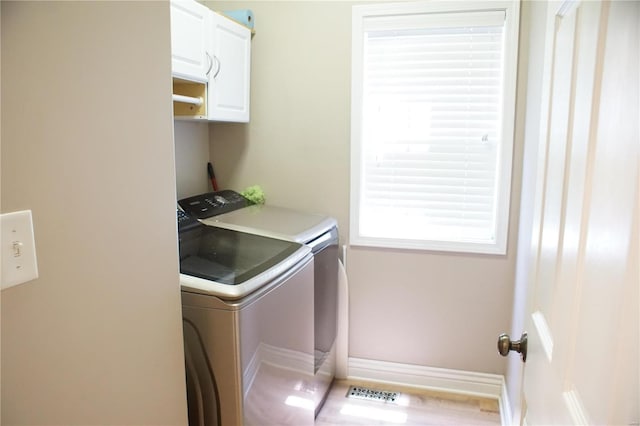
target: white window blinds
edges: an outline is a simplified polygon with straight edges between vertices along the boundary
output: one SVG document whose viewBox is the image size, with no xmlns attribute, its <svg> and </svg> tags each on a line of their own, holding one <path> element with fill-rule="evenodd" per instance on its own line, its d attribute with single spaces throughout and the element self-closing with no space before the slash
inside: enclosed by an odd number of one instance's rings
<svg viewBox="0 0 640 426">
<path fill-rule="evenodd" d="M 355 242 L 402 247 L 422 247 L 426 241 L 444 248 L 449 243 L 492 245 L 496 243 L 500 204 L 501 160 L 503 141 L 504 11 L 416 14 L 366 17 L 362 21 L 361 116 L 359 135 L 357 196 L 355 210 Z"/>
</svg>

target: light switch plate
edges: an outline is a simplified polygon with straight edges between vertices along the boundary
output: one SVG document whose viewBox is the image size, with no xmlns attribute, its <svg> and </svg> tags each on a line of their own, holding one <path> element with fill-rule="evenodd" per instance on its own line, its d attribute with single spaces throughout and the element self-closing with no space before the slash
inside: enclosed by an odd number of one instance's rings
<svg viewBox="0 0 640 426">
<path fill-rule="evenodd" d="M 0 215 L 0 235 L 2 266 L 1 277 L 1 288 L 3 289 L 23 283 L 38 278 L 38 273 L 31 210 L 24 210 Z"/>
</svg>

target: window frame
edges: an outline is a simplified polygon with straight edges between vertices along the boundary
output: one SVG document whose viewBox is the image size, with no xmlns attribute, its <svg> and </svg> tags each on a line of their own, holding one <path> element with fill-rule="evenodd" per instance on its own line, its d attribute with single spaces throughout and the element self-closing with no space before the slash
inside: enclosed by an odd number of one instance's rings
<svg viewBox="0 0 640 426">
<path fill-rule="evenodd" d="M 350 221 L 349 243 L 354 246 L 361 246 L 427 250 L 502 255 L 506 254 L 509 222 L 515 119 L 519 23 L 519 2 L 515 0 L 475 2 L 425 1 L 386 4 L 358 5 L 352 7 L 352 71 L 351 94 L 351 154 Z M 362 126 L 363 114 L 363 84 L 365 19 L 385 16 L 440 13 L 485 12 L 487 11 L 503 11 L 505 15 L 504 38 L 504 71 L 502 101 L 502 142 L 499 148 L 499 156 L 496 180 L 498 184 L 496 208 L 496 225 L 494 241 L 488 243 L 429 240 L 413 240 L 371 237 L 360 235 L 359 229 L 361 186 L 363 179 Z"/>
</svg>

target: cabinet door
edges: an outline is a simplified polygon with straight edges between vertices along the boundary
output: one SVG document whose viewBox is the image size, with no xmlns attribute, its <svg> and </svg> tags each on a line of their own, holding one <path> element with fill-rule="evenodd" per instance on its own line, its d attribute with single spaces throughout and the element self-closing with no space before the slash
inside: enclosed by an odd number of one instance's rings
<svg viewBox="0 0 640 426">
<path fill-rule="evenodd" d="M 171 0 L 170 5 L 171 29 L 172 64 L 172 73 L 174 77 L 187 80 L 206 83 L 208 79 L 207 73 L 212 65 L 212 61 L 207 52 L 210 45 L 210 27 L 211 11 L 203 5 L 192 0 Z"/>
<path fill-rule="evenodd" d="M 210 120 L 223 121 L 248 122 L 250 115 L 250 73 L 251 51 L 251 30 L 217 13 L 212 13 L 213 66 L 209 78 L 208 103 L 208 115 Z"/>
</svg>

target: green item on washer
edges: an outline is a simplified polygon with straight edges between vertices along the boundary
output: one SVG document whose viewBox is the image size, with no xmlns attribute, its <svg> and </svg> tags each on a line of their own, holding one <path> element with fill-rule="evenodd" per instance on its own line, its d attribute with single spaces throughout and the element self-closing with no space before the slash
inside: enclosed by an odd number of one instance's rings
<svg viewBox="0 0 640 426">
<path fill-rule="evenodd" d="M 260 186 L 256 185 L 248 187 L 243 191 L 242 190 L 241 195 L 248 199 L 248 200 L 254 204 L 265 204 L 265 196 L 263 191 Z"/>
</svg>

